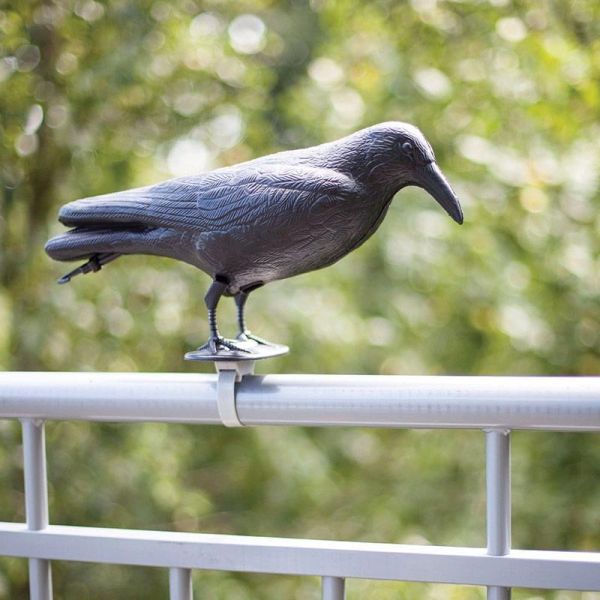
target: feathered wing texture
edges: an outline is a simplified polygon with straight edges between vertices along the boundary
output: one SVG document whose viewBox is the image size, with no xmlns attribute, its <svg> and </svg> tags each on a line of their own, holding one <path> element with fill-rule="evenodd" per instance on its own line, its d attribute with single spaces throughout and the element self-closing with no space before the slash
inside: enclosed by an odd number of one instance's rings
<svg viewBox="0 0 600 600">
<path fill-rule="evenodd" d="M 170 180 L 151 186 L 74 201 L 62 207 L 58 218 L 63 224 L 76 228 L 49 241 L 45 249 L 51 257 L 60 260 L 75 260 L 100 252 L 122 253 L 126 254 L 141 253 L 171 256 L 173 237 L 179 235 L 209 236 L 226 231 L 249 231 L 292 220 L 301 213 L 310 213 L 334 201 L 355 195 L 359 192 L 353 180 L 344 175 L 332 170 L 299 165 L 249 164 L 222 169 L 198 176 Z"/>
<path fill-rule="evenodd" d="M 317 202 L 320 198 L 345 196 L 356 192 L 356 183 L 346 176 L 333 170 L 302 166 L 272 165 L 247 167 L 241 166 L 222 169 L 198 176 L 170 180 L 151 186 L 74 201 L 62 207 L 58 219 L 67 226 L 92 226 L 112 224 L 165 227 L 203 232 L 259 222 L 262 215 L 285 208 L 282 204 Z"/>
<path fill-rule="evenodd" d="M 65 225 L 73 227 L 113 227 L 117 228 L 136 227 L 152 227 L 185 225 L 194 212 L 196 204 L 196 186 L 180 180 L 170 180 L 156 185 L 82 199 L 64 205 L 59 212 L 59 221 Z"/>
<path fill-rule="evenodd" d="M 284 215 L 289 211 L 291 215 L 314 210 L 323 203 L 339 200 L 357 194 L 359 190 L 357 184 L 347 176 L 333 170 L 297 165 L 273 165 L 228 171 L 215 171 L 201 179 L 198 192 L 198 212 L 202 231 L 217 229 L 221 230 L 265 223 Z"/>
</svg>

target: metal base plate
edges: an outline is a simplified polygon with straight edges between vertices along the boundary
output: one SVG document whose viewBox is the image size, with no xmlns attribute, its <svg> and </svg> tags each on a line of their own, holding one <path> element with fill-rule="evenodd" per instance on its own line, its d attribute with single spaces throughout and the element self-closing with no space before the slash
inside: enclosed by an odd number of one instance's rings
<svg viewBox="0 0 600 600">
<path fill-rule="evenodd" d="M 265 343 L 259 343 L 253 340 L 241 341 L 237 340 L 225 340 L 247 351 L 231 350 L 227 348 L 221 348 L 216 353 L 211 351 L 208 347 L 204 346 L 185 354 L 185 360 L 195 361 L 212 362 L 231 361 L 229 362 L 252 361 L 265 359 L 287 354 L 290 348 L 284 345 Z"/>
</svg>

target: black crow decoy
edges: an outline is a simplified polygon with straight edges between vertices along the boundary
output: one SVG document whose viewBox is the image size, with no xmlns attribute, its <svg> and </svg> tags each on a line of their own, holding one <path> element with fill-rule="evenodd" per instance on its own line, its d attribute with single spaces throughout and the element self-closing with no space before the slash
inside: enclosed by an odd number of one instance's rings
<svg viewBox="0 0 600 600">
<path fill-rule="evenodd" d="M 386 122 L 362 130 L 336 141 L 308 148 L 282 152 L 198 175 L 173 179 L 151 186 L 77 200 L 60 208 L 59 220 L 71 230 L 48 241 L 45 249 L 50 257 L 59 261 L 88 260 L 84 264 L 61 278 L 58 283 L 68 282 L 76 275 L 100 270 L 108 262 L 127 254 L 159 255 L 184 261 L 207 273 L 214 280 L 205 297 L 210 329 L 210 340 L 200 349 L 211 355 L 252 353 L 248 340 L 259 345 L 269 344 L 247 332 L 244 320 L 244 306 L 249 293 L 266 283 L 329 266 L 365 242 L 380 225 L 395 194 L 406 186 L 417 186 L 426 190 L 456 222 L 462 223 L 463 215 L 457 198 L 435 161 L 433 150 L 421 132 L 414 126 L 400 122 Z M 236 340 L 223 339 L 217 328 L 216 309 L 221 295 L 234 296 L 238 308 L 239 334 Z"/>
</svg>

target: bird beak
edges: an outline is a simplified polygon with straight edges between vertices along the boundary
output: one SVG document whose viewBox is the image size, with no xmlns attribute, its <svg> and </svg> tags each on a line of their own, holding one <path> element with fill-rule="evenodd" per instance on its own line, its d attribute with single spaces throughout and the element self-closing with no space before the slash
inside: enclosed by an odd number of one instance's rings
<svg viewBox="0 0 600 600">
<path fill-rule="evenodd" d="M 456 195 L 438 166 L 434 161 L 419 169 L 418 179 L 416 185 L 429 193 L 459 225 L 463 223 L 463 214 L 460 204 Z"/>
</svg>

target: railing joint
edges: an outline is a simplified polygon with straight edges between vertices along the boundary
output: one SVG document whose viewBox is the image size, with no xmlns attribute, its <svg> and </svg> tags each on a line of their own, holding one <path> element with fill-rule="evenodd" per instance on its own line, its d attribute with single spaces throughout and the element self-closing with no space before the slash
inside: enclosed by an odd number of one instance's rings
<svg viewBox="0 0 600 600">
<path fill-rule="evenodd" d="M 482 429 L 483 432 L 487 434 L 488 433 L 498 433 L 507 436 L 511 434 L 512 430 L 509 428 L 498 426 L 500 427 L 487 427 Z"/>
</svg>

